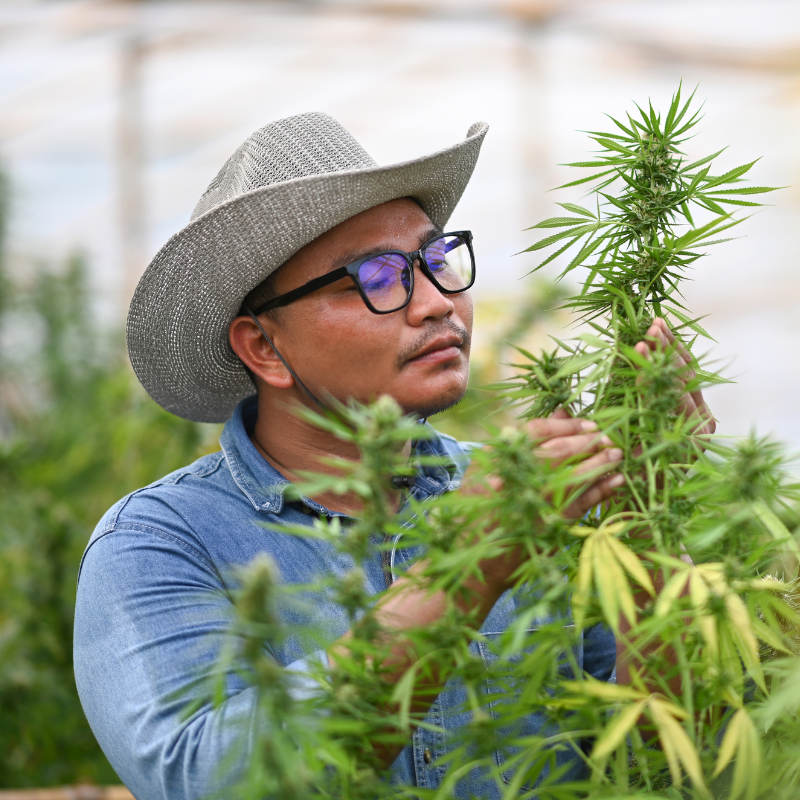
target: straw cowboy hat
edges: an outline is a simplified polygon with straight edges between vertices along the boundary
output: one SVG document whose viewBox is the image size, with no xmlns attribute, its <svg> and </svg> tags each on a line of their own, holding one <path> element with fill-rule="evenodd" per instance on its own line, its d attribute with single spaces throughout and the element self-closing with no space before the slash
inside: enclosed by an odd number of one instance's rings
<svg viewBox="0 0 800 800">
<path fill-rule="evenodd" d="M 323 233 L 356 214 L 387 201 L 408 196 L 415 198 L 435 224 L 444 227 L 472 174 L 488 126 L 484 123 L 472 124 L 464 141 L 431 155 L 389 166 L 379 166 L 340 123 L 324 113 L 304 113 L 274 122 L 253 133 L 230 158 L 202 196 L 188 224 L 165 244 L 143 274 L 132 299 L 127 322 L 127 341 L 131 363 L 141 383 L 154 400 L 173 414 L 195 421 L 220 422 L 228 419 L 239 401 L 254 392 L 253 382 L 228 342 L 228 328 L 246 295 L 297 251 Z"/>
</svg>

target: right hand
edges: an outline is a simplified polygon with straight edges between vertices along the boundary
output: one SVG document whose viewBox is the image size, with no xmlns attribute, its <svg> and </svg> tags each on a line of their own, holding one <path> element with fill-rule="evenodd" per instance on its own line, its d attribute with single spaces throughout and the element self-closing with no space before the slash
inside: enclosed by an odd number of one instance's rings
<svg viewBox="0 0 800 800">
<path fill-rule="evenodd" d="M 567 460 L 580 461 L 575 470 L 575 487 L 581 487 L 581 477 L 591 473 L 578 497 L 565 509 L 564 516 L 569 519 L 580 519 L 592 508 L 610 498 L 618 488 L 624 484 L 624 477 L 620 474 L 609 474 L 620 464 L 623 454 L 621 449 L 611 447 L 611 440 L 598 432 L 596 424 L 590 421 L 571 417 L 562 408 L 549 417 L 533 419 L 526 423 L 528 434 L 535 443 L 535 454 L 557 466 Z M 473 477 L 478 466 L 470 466 L 465 476 L 461 492 L 470 495 L 487 494 L 487 487 L 478 483 Z M 502 487 L 501 478 L 490 476 L 487 482 L 491 491 L 499 491 Z"/>
<path fill-rule="evenodd" d="M 571 417 L 560 408 L 551 417 L 534 419 L 527 423 L 527 429 L 538 456 L 557 465 L 569 460 L 579 462 L 574 471 L 574 488 L 581 490 L 563 512 L 566 519 L 580 519 L 593 508 L 612 497 L 626 481 L 621 473 L 610 474 L 619 466 L 623 456 L 622 450 L 613 447 L 610 439 L 598 431 L 595 423 L 585 420 Z M 504 556 L 481 565 L 488 582 L 498 585 L 500 591 L 506 590 L 508 581 L 525 555 L 518 547 Z M 496 475 L 480 483 L 474 476 L 477 469 L 476 465 L 467 470 L 461 491 L 469 495 L 488 494 L 502 490 L 502 481 Z"/>
<path fill-rule="evenodd" d="M 624 476 L 618 473 L 608 475 L 619 466 L 623 456 L 622 449 L 611 447 L 612 443 L 608 437 L 599 433 L 594 422 L 570 417 L 563 409 L 559 409 L 551 417 L 531 420 L 527 425 L 529 434 L 538 444 L 537 454 L 557 465 L 567 460 L 581 461 L 575 470 L 575 487 L 581 487 L 581 477 L 591 473 L 578 497 L 565 509 L 564 516 L 569 519 L 580 519 L 591 509 L 613 496 L 614 492 L 625 483 Z"/>
</svg>

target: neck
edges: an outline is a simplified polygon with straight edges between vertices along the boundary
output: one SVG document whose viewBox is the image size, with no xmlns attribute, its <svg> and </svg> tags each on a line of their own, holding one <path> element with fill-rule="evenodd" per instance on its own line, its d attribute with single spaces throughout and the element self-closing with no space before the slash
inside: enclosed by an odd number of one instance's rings
<svg viewBox="0 0 800 800">
<path fill-rule="evenodd" d="M 258 402 L 258 417 L 255 428 L 250 437 L 254 445 L 261 455 L 291 483 L 303 482 L 302 472 L 314 472 L 335 476 L 343 474 L 341 470 L 325 461 L 333 457 L 353 462 L 360 461 L 360 455 L 356 446 L 314 426 L 299 416 L 283 401 L 276 401 L 259 391 Z M 356 517 L 361 513 L 362 505 L 360 498 L 352 493 L 342 495 L 331 492 L 324 492 L 311 497 L 314 501 L 333 511 Z M 394 508 L 398 510 L 402 502 L 402 491 L 387 486 L 387 495 Z M 408 441 L 398 448 L 398 452 L 410 456 L 412 442 Z"/>
</svg>

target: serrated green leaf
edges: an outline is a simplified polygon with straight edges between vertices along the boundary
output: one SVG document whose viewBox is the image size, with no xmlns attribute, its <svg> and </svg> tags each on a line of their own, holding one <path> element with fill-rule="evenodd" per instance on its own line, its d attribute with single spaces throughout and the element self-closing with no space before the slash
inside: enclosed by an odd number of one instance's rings
<svg viewBox="0 0 800 800">
<path fill-rule="evenodd" d="M 713 385 L 734 384 L 737 382 L 699 368 L 695 368 L 695 374 L 698 380 L 700 380 L 702 384 Z"/>
<path fill-rule="evenodd" d="M 623 742 L 642 714 L 647 703 L 646 699 L 636 702 L 621 710 L 606 728 L 592 750 L 592 759 L 599 760 L 605 758 Z"/>
<path fill-rule="evenodd" d="M 546 228 L 563 227 L 579 225 L 586 225 L 585 220 L 581 217 L 554 217 L 545 220 L 531 227 L 526 229 L 527 230 L 542 228 Z"/>
<path fill-rule="evenodd" d="M 654 697 L 648 705 L 654 722 L 658 731 L 659 740 L 666 756 L 674 782 L 679 785 L 681 781 L 681 764 L 692 782 L 695 791 L 705 797 L 710 797 L 704 778 L 699 757 L 696 749 L 683 728 L 672 714 L 675 707 Z"/>
<path fill-rule="evenodd" d="M 755 187 L 746 187 L 731 189 L 718 189 L 710 193 L 711 195 L 715 196 L 721 194 L 739 194 L 743 195 L 765 193 L 780 190 L 778 189 L 788 188 L 784 186 L 778 187 L 772 187 L 759 186 Z"/>
<path fill-rule="evenodd" d="M 548 237 L 539 241 L 527 248 L 521 252 L 530 252 L 545 248 L 565 238 L 573 238 L 577 239 L 596 228 L 596 225 L 583 225 L 571 228 Z"/>
<path fill-rule="evenodd" d="M 609 548 L 604 534 L 593 534 L 596 540 L 593 552 L 593 565 L 594 581 L 601 607 L 604 613 L 605 622 L 616 634 L 619 630 L 619 618 L 621 609 L 631 625 L 635 623 L 635 611 L 630 586 L 625 578 L 624 574 Z"/>
<path fill-rule="evenodd" d="M 584 184 L 602 177 L 611 173 L 616 173 L 616 170 L 612 169 L 598 173 L 566 183 L 556 188 L 557 189 L 569 188 L 575 186 Z M 566 165 L 570 167 L 574 165 Z M 579 166 L 578 164 L 573 166 Z"/>
<path fill-rule="evenodd" d="M 796 558 L 800 559 L 800 547 L 786 526 L 780 519 L 764 502 L 759 500 L 751 504 L 751 508 L 755 514 L 775 540 L 784 545 Z"/>
<path fill-rule="evenodd" d="M 704 328 L 699 325 L 699 320 L 705 318 L 703 317 L 691 319 L 674 308 L 665 306 L 664 310 L 671 314 L 686 326 L 708 339 L 716 343 L 716 341 Z"/>
<path fill-rule="evenodd" d="M 573 203 L 568 203 L 558 203 L 558 205 L 565 209 L 565 210 L 580 214 L 584 216 L 589 217 L 593 219 L 597 219 L 596 215 L 587 209 L 583 207 Z"/>
<path fill-rule="evenodd" d="M 616 558 L 632 578 L 653 597 L 655 592 L 650 576 L 640 560 L 633 551 L 613 536 L 608 536 L 608 543 Z"/>
<path fill-rule="evenodd" d="M 748 172 L 760 159 L 756 159 L 750 163 L 737 167 L 722 175 L 717 177 L 713 177 L 705 180 L 704 192 L 710 188 L 732 182 Z"/>
<path fill-rule="evenodd" d="M 686 174 L 692 170 L 709 163 L 728 149 L 725 147 L 713 154 L 691 163 L 684 167 L 679 171 L 683 174 Z"/>
<path fill-rule="evenodd" d="M 592 353 L 590 354 L 585 354 L 568 358 L 556 373 L 553 379 L 558 379 L 572 375 L 583 370 L 588 366 L 593 365 L 601 359 L 602 355 L 598 353 Z"/>
</svg>

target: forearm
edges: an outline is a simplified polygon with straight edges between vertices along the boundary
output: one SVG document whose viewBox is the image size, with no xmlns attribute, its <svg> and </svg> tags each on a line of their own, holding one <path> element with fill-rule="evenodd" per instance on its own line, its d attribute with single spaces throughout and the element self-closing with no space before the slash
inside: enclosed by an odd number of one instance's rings
<svg viewBox="0 0 800 800">
<path fill-rule="evenodd" d="M 509 547 L 501 556 L 481 562 L 477 573 L 481 577 L 465 579 L 458 594 L 450 598 L 444 591 L 431 591 L 420 579 L 428 565 L 423 561 L 412 567 L 407 576 L 397 581 L 375 609 L 376 620 L 384 631 L 387 653 L 381 663 L 382 675 L 389 685 L 399 682 L 416 663 L 420 656 L 411 636 L 404 635 L 413 629 L 433 626 L 454 610 L 467 616 L 470 625 L 479 628 L 499 598 L 513 583 L 512 577 L 529 554 L 526 546 Z M 625 479 L 619 474 L 610 474 L 618 465 L 623 451 L 609 447 L 610 440 L 597 434 L 595 423 L 569 417 L 563 409 L 547 419 L 530 420 L 526 428 L 532 444 L 541 457 L 555 465 L 572 458 L 581 462 L 575 469 L 575 488 L 580 488 L 571 505 L 562 511 L 568 519 L 580 519 L 588 510 L 610 498 Z M 424 714 L 443 687 L 454 665 L 439 663 L 437 669 L 427 669 L 417 682 L 411 708 L 418 714 Z M 499 477 L 471 480 L 468 472 L 461 489 L 462 494 L 481 495 L 499 492 L 503 486 Z M 337 654 L 347 657 L 352 637 L 346 634 L 329 649 L 331 667 L 336 670 Z M 399 745 L 379 751 L 380 760 L 388 766 L 402 749 Z M 386 708 L 387 717 L 394 709 Z"/>
<path fill-rule="evenodd" d="M 465 580 L 458 594 L 451 598 L 442 590 L 430 591 L 420 579 L 428 564 L 422 560 L 410 569 L 407 576 L 398 579 L 375 610 L 376 620 L 384 632 L 387 654 L 382 662 L 383 678 L 389 686 L 398 683 L 410 668 L 414 668 L 421 654 L 406 632 L 435 625 L 453 610 L 465 614 L 476 629 L 482 624 L 507 586 L 503 576 L 510 575 L 515 567 L 514 556 L 482 564 L 483 581 L 474 578 Z M 447 681 L 454 664 L 438 661 L 435 667 L 418 680 L 412 698 L 411 709 L 415 716 L 424 715 Z M 337 656 L 347 656 L 352 635 L 348 633 L 333 644 L 329 650 L 331 669 L 336 669 Z M 379 745 L 374 749 L 383 766 L 391 765 L 403 747 L 401 743 L 393 746 Z M 396 710 L 387 706 L 386 711 L 387 716 Z"/>
</svg>

